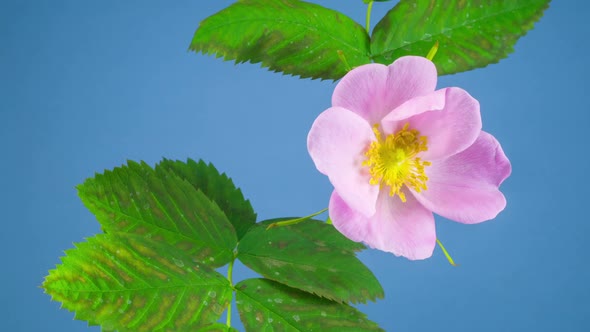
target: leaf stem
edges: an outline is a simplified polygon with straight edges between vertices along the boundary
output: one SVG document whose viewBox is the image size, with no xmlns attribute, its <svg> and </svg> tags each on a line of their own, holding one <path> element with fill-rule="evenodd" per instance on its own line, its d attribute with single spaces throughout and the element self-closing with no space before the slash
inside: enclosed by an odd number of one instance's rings
<svg viewBox="0 0 590 332">
<path fill-rule="evenodd" d="M 457 266 L 457 265 L 453 260 L 452 258 L 443 245 L 439 239 L 437 237 L 436 241 L 439 246 L 442 250 L 449 263 L 453 266 Z"/>
<path fill-rule="evenodd" d="M 367 34 L 370 34 L 370 27 L 371 13 L 373 4 L 373 0 L 372 0 L 368 2 L 368 4 L 366 16 L 366 28 Z"/>
<path fill-rule="evenodd" d="M 234 257 L 229 264 L 227 275 L 227 279 L 230 283 L 230 287 L 233 289 L 233 283 L 232 279 L 233 267 L 235 259 Z M 226 325 L 231 328 L 231 314 L 232 300 L 231 298 L 228 304 L 227 309 Z M 232 292 L 232 298 L 233 296 L 233 290 Z"/>
<path fill-rule="evenodd" d="M 286 226 L 293 225 L 306 220 L 323 213 L 327 211 L 328 209 L 329 208 L 325 208 L 313 214 L 304 217 L 293 219 L 277 222 L 271 224 L 267 227 L 267 231 L 268 230 L 275 227 Z"/>
</svg>

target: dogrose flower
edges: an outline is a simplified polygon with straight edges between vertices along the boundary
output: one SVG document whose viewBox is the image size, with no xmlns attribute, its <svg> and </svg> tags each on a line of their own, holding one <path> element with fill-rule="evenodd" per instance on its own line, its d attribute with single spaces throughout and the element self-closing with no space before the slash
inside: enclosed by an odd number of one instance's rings
<svg viewBox="0 0 590 332">
<path fill-rule="evenodd" d="M 361 241 L 374 248 L 412 259 L 423 259 L 431 256 L 436 242 L 436 234 L 433 212 L 446 218 L 468 224 L 477 223 L 494 218 L 507 204 L 498 187 L 510 174 L 511 166 L 498 141 L 491 135 L 483 131 L 478 101 L 462 89 L 454 87 L 436 90 L 437 74 L 434 64 L 426 58 L 406 55 L 390 65 L 370 64 L 356 68 L 343 77 L 336 87 L 332 97 L 332 107 L 320 114 L 313 124 L 308 136 L 308 150 L 318 170 L 328 176 L 334 188 L 329 205 L 329 213 L 335 227 L 352 241 Z"/>
</svg>

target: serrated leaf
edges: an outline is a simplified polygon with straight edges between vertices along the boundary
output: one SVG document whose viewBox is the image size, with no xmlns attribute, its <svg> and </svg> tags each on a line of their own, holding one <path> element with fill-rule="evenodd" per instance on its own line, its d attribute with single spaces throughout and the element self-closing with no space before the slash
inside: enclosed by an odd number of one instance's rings
<svg viewBox="0 0 590 332">
<path fill-rule="evenodd" d="M 156 173 L 161 169 L 165 169 L 175 174 L 181 178 L 187 181 L 197 189 L 201 191 L 210 199 L 214 201 L 225 214 L 235 229 L 239 240 L 256 221 L 256 215 L 249 201 L 245 199 L 240 189 L 236 187 L 231 179 L 224 173 L 220 174 L 218 170 L 210 163 L 208 164 L 201 160 L 196 162 L 190 158 L 185 162 L 165 159 L 156 166 Z"/>
<path fill-rule="evenodd" d="M 288 287 L 267 279 L 248 279 L 236 284 L 236 301 L 240 317 L 247 331 L 257 332 L 262 331 L 282 331 L 286 332 L 305 331 L 331 331 L 335 332 L 383 331 L 377 324 L 367 319 L 365 315 L 349 305 L 343 304 L 320 298 L 293 288 Z"/>
<path fill-rule="evenodd" d="M 425 56 L 438 40 L 439 48 L 433 61 L 440 75 L 450 74 L 480 68 L 499 61 L 513 51 L 513 46 L 534 24 L 542 15 L 551 0 L 456 0 L 450 1 L 422 0 L 402 0 L 375 26 L 371 39 L 371 50 L 373 59 L 378 63 L 389 64 L 399 57 L 407 55 L 416 55 Z"/>
<path fill-rule="evenodd" d="M 182 251 L 162 242 L 136 235 L 117 233 L 111 234 L 100 234 L 76 245 L 75 249 L 67 250 L 61 264 L 46 277 L 43 287 L 53 299 L 62 303 L 64 308 L 76 312 L 76 319 L 88 321 L 90 325 L 100 325 L 106 330 L 131 331 L 192 331 L 197 327 L 207 325 L 217 321 L 231 299 L 232 290 L 228 281 L 221 275 L 202 264 L 193 262 L 192 258 Z"/>
<path fill-rule="evenodd" d="M 369 55 L 369 37 L 363 27 L 348 17 L 336 11 L 318 5 L 296 0 L 241 0 L 202 21 L 193 38 L 189 49 L 206 54 L 213 54 L 226 60 L 233 60 L 240 62 L 260 63 L 271 70 L 297 76 L 335 80 L 341 78 L 351 68 L 371 62 Z"/>
<path fill-rule="evenodd" d="M 171 244 L 188 253 L 196 260 L 214 267 L 224 266 L 233 258 L 233 250 L 238 242 L 234 228 L 225 215 L 203 192 L 195 188 L 188 182 L 173 173 L 163 169 L 157 172 L 143 162 L 139 164 L 129 160 L 128 165 L 96 175 L 77 187 L 79 195 L 86 206 L 97 218 L 105 232 L 123 232 L 151 237 L 155 240 Z"/>
<path fill-rule="evenodd" d="M 240 242 L 238 246 L 238 259 L 247 266 L 267 278 L 332 300 L 344 302 L 364 302 L 383 297 L 383 290 L 378 281 L 367 267 L 355 257 L 353 252 L 347 248 L 343 249 L 337 246 L 329 246 L 324 237 L 331 226 L 316 220 L 309 220 L 295 225 L 276 227 L 266 230 L 271 221 L 263 222 L 253 226 Z M 306 236 L 300 236 L 306 231 Z"/>
<path fill-rule="evenodd" d="M 296 236 L 307 239 L 308 241 L 312 242 L 321 247 L 327 247 L 352 252 L 358 252 L 367 248 L 362 243 L 353 241 L 347 238 L 338 231 L 330 224 L 314 219 L 309 219 L 303 222 L 300 222 L 297 226 L 290 229 Z M 259 224 L 269 225 L 281 221 L 296 219 L 294 218 L 277 218 L 263 221 Z"/>
</svg>

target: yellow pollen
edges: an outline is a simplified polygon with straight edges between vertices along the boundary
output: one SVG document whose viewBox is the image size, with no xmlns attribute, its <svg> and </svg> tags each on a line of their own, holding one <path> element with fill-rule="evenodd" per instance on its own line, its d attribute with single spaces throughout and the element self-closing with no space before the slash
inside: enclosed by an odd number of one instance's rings
<svg viewBox="0 0 590 332">
<path fill-rule="evenodd" d="M 415 156 L 419 153 L 428 150 L 426 136 L 420 136 L 420 132 L 414 129 L 409 129 L 409 123 L 406 123 L 402 129 L 395 133 L 388 135 L 384 140 L 377 124 L 372 127 L 376 137 L 376 141 L 372 141 L 365 154 L 367 158 L 362 165 L 369 167 L 369 171 L 371 176 L 370 184 L 390 187 L 389 195 L 393 196 L 397 194 L 403 202 L 406 202 L 405 194 L 401 191 L 404 184 L 417 192 L 428 189 L 426 183 L 428 179 L 424 170 L 426 166 L 431 166 L 430 162 L 421 160 L 421 158 Z"/>
</svg>

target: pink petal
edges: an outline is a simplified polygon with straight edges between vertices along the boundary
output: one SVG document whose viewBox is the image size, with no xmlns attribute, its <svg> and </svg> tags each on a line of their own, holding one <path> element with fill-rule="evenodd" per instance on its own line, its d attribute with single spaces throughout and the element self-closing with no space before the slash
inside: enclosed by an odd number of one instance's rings
<svg viewBox="0 0 590 332">
<path fill-rule="evenodd" d="M 428 189 L 419 193 L 414 193 L 417 199 L 428 209 L 446 218 L 464 223 L 478 223 L 494 218 L 505 208 L 506 200 L 498 188 L 501 183 L 511 174 L 511 165 L 497 140 L 491 135 L 482 131 L 472 146 L 461 152 L 451 157 L 433 162 L 432 166 L 425 168 L 429 179 L 427 183 Z"/>
<path fill-rule="evenodd" d="M 459 88 L 447 88 L 444 107 L 441 111 L 433 112 L 426 112 L 412 117 L 409 121 L 410 127 L 418 130 L 420 134 L 428 138 L 428 150 L 423 153 L 422 159 L 430 161 L 451 156 L 460 152 L 471 146 L 478 136 L 481 131 L 482 125 L 479 105 L 478 101 L 471 96 L 465 91 Z"/>
<path fill-rule="evenodd" d="M 348 109 L 358 114 L 372 124 L 378 123 L 382 118 L 407 100 L 433 92 L 436 86 L 437 78 L 436 68 L 432 62 L 422 57 L 407 56 L 398 59 L 389 66 L 377 64 L 370 64 L 357 67 L 344 76 L 336 87 L 332 97 L 332 105 Z"/>
<path fill-rule="evenodd" d="M 395 132 L 402 128 L 406 123 L 411 122 L 411 118 L 417 115 L 432 111 L 440 111 L 444 109 L 447 95 L 446 89 L 441 89 L 425 95 L 413 98 L 407 101 L 385 116 L 381 122 L 383 127 L 383 131 L 387 135 Z"/>
<path fill-rule="evenodd" d="M 365 159 L 364 152 L 375 137 L 371 127 L 367 122 L 356 114 L 340 107 L 333 107 L 320 114 L 313 124 L 308 136 L 307 146 L 312 159 L 320 172 L 328 176 L 335 189 L 346 202 L 354 209 L 367 216 L 375 214 L 375 203 L 378 195 L 379 187 L 369 184 L 370 176 L 366 167 L 361 165 Z"/>
<path fill-rule="evenodd" d="M 398 256 L 403 256 L 413 260 L 431 257 L 436 241 L 436 236 L 434 218 L 432 213 L 426 209 L 408 192 L 406 203 L 402 202 L 397 196 L 391 197 L 386 190 L 382 190 L 377 201 L 377 209 L 375 215 L 368 217 L 356 212 L 334 191 L 331 197 L 329 206 L 330 216 L 335 227 L 344 235 L 354 241 L 363 242 L 373 248 L 393 253 Z"/>
</svg>

